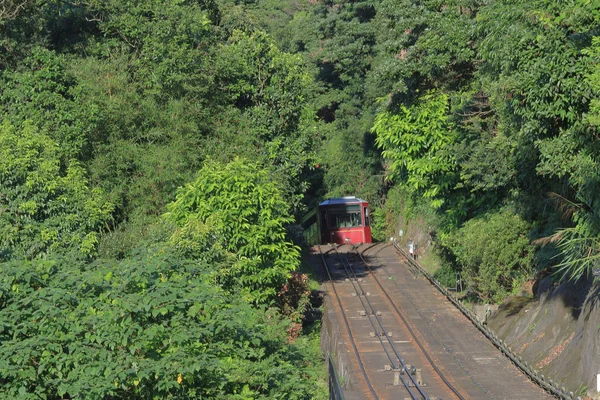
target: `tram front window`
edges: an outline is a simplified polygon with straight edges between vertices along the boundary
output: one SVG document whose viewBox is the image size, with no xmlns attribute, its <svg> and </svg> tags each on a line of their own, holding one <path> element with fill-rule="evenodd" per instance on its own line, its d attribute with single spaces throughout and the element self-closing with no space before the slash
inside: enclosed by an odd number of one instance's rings
<svg viewBox="0 0 600 400">
<path fill-rule="evenodd" d="M 340 228 L 361 227 L 361 217 L 360 212 L 352 212 L 354 213 L 336 214 L 332 214 L 331 228 Z"/>
</svg>

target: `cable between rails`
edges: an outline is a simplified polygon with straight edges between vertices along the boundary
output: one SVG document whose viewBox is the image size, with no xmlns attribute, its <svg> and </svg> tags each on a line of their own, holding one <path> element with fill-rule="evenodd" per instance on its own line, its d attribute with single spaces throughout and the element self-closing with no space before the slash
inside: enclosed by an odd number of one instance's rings
<svg viewBox="0 0 600 400">
<path fill-rule="evenodd" d="M 359 256 L 363 263 L 369 270 L 374 279 L 394 309 L 400 317 L 409 332 L 431 365 L 438 375 L 450 390 L 461 400 L 466 400 L 460 393 L 447 379 L 439 369 L 422 344 L 417 337 L 415 333 L 404 316 L 400 311 L 390 296 L 374 273 L 369 264 L 363 257 L 364 252 L 372 248 L 371 246 L 360 253 L 354 248 L 355 253 Z"/>
<path fill-rule="evenodd" d="M 334 293 L 342 314 L 345 325 L 356 357 L 358 361 L 359 367 L 364 377 L 366 383 L 372 395 L 375 400 L 380 400 L 376 393 L 369 379 L 367 374 L 363 363 L 359 353 L 353 336 L 351 330 L 348 320 L 346 316 L 339 296 L 335 287 L 334 282 L 320 245 L 318 247 L 322 262 L 324 267 L 326 271 L 332 287 Z"/>
<path fill-rule="evenodd" d="M 377 328 L 371 319 L 371 315 L 374 315 L 375 320 L 377 321 L 381 329 L 395 355 L 401 371 L 406 372 L 411 382 L 407 382 L 403 376 L 399 377 L 412 399 L 416 399 L 419 397 L 414 394 L 409 384 L 412 383 L 424 400 L 428 400 L 429 398 L 407 368 L 402 357 L 398 352 L 390 338 L 387 334 L 383 325 L 379 317 L 376 315 L 375 310 L 369 299 L 365 297 L 368 307 L 364 303 L 363 299 L 359 297 L 361 303 L 367 314 L 372 327 L 377 333 Z M 336 248 L 335 250 L 346 272 L 350 278 L 354 289 L 357 294 L 364 294 L 365 292 L 360 283 L 353 268 L 347 258 L 345 264 Z M 396 363 L 387 350 L 384 345 L 381 337 L 377 335 L 382 346 L 391 363 L 395 365 Z M 356 286 L 352 279 L 352 278 L 356 279 Z M 357 284 L 360 290 L 357 290 Z M 369 314 L 369 307 L 371 312 Z"/>
</svg>

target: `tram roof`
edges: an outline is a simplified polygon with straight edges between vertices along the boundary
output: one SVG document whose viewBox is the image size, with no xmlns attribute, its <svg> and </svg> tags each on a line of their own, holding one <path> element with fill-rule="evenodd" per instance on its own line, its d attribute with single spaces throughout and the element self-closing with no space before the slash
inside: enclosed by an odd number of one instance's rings
<svg viewBox="0 0 600 400">
<path fill-rule="evenodd" d="M 319 206 L 336 205 L 347 204 L 366 203 L 366 201 L 362 199 L 358 198 L 354 196 L 345 196 L 347 197 L 331 198 L 326 200 L 320 203 Z"/>
</svg>

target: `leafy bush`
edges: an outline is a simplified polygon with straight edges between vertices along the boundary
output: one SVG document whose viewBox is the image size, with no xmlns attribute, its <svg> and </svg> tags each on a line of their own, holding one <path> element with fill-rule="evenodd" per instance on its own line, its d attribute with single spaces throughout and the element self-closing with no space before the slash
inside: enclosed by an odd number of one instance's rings
<svg viewBox="0 0 600 400">
<path fill-rule="evenodd" d="M 444 287 L 450 288 L 454 288 L 457 284 L 457 280 L 456 271 L 451 264 L 444 263 L 434 272 L 433 277 L 439 281 Z"/>
<path fill-rule="evenodd" d="M 77 265 L 68 260 L 41 260 L 0 264 L 0 397 L 16 399 L 106 398 L 148 399 L 185 398 L 279 398 L 294 399 L 323 398 L 324 389 L 315 383 L 322 373 L 322 362 L 318 354 L 305 349 L 303 340 L 291 343 L 287 335 L 292 322 L 282 318 L 276 309 L 252 306 L 237 296 L 229 296 L 210 280 L 209 267 L 194 261 L 179 258 L 166 247 L 142 250 L 132 258 L 119 262 L 101 260 L 90 265 Z"/>
<path fill-rule="evenodd" d="M 427 221 L 428 226 L 438 228 L 442 226 L 446 223 L 447 216 L 439 214 L 428 199 L 416 194 L 409 188 L 404 185 L 395 185 L 387 192 L 385 202 L 383 206 L 375 209 L 372 223 L 373 237 L 379 240 L 385 240 L 391 236 L 397 237 L 399 228 L 407 232 L 411 224 L 419 220 Z"/>
<path fill-rule="evenodd" d="M 309 286 L 309 280 L 307 274 L 297 272 L 293 272 L 291 276 L 283 286 L 277 295 L 277 303 L 282 313 L 296 323 L 301 323 L 303 318 L 310 301 L 309 297 L 310 293 Z"/>
<path fill-rule="evenodd" d="M 199 173 L 196 181 L 187 185 L 179 190 L 176 201 L 169 205 L 166 219 L 176 224 L 180 229 L 172 236 L 172 242 L 178 247 L 197 255 L 209 251 L 215 252 L 215 256 L 223 258 L 234 254 L 235 260 L 219 271 L 219 282 L 229 289 L 237 288 L 249 291 L 247 295 L 249 300 L 260 302 L 274 299 L 279 289 L 287 280 L 291 272 L 299 266 L 299 249 L 286 240 L 286 226 L 293 221 L 288 214 L 289 204 L 285 201 L 276 183 L 271 180 L 267 171 L 256 164 L 243 159 L 238 159 L 225 165 L 209 159 Z"/>
<path fill-rule="evenodd" d="M 530 230 L 530 225 L 511 210 L 505 209 L 470 220 L 447 239 L 445 246 L 449 248 L 454 255 L 463 272 L 463 279 L 476 294 L 485 300 L 500 301 L 521 283 L 531 275 L 534 252 L 534 246 L 531 245 L 527 235 Z"/>
<path fill-rule="evenodd" d="M 388 171 L 390 178 L 400 181 L 414 192 L 420 194 L 424 197 L 430 199 L 433 207 L 438 209 L 443 203 L 443 195 L 453 185 L 455 162 L 453 154 L 447 150 L 456 141 L 456 133 L 447 113 L 449 101 L 447 94 L 432 91 L 421 97 L 417 105 L 410 107 L 401 106 L 397 114 L 386 112 L 378 114 L 373 125 L 372 132 L 376 134 L 376 144 L 382 150 L 382 156 L 390 161 Z"/>
<path fill-rule="evenodd" d="M 375 208 L 372 206 L 371 217 L 371 221 L 372 239 L 376 242 L 381 242 L 387 240 L 388 225 L 387 221 L 386 208 L 382 207 Z"/>
</svg>

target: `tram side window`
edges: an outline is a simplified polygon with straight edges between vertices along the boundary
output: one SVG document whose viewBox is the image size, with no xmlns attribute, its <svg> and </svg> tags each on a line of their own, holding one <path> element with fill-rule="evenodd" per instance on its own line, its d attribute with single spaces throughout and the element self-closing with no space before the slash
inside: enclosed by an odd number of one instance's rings
<svg viewBox="0 0 600 400">
<path fill-rule="evenodd" d="M 364 211 L 365 221 L 365 226 L 370 226 L 370 219 L 369 212 L 367 207 L 364 207 Z"/>
</svg>

